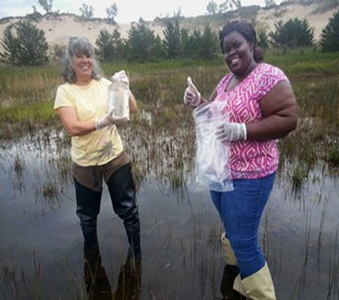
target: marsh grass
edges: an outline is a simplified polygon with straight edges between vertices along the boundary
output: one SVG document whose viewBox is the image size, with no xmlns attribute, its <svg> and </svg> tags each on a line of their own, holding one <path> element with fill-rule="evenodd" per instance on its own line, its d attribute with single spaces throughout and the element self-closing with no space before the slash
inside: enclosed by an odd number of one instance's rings
<svg viewBox="0 0 339 300">
<path fill-rule="evenodd" d="M 296 299 L 301 299 L 305 290 L 306 280 L 306 268 L 309 260 L 310 244 L 311 224 L 311 218 L 310 214 L 307 213 L 306 217 L 305 228 L 305 245 L 304 262 L 302 267 L 300 276 L 295 287 L 295 288 L 294 292 L 298 295 Z"/>
<path fill-rule="evenodd" d="M 141 106 L 153 114 L 154 126 L 165 128 L 182 126 L 190 118 L 189 113 L 183 113 L 182 102 L 187 76 L 191 76 L 202 94 L 206 97 L 210 95 L 216 84 L 227 71 L 221 56 L 218 60 L 210 61 L 164 61 L 156 63 L 103 65 L 104 73 L 108 76 L 121 69 L 125 69 L 130 77 L 132 91 L 136 96 Z M 339 60 L 336 54 L 324 54 L 310 50 L 305 50 L 294 52 L 290 51 L 286 54 L 278 53 L 266 53 L 266 61 L 282 68 L 289 77 L 295 91 L 299 106 L 299 117 L 304 118 L 310 118 L 315 124 L 309 129 L 313 139 L 322 138 L 318 128 L 326 127 L 327 134 L 333 134 L 338 128 Z M 29 68 L 21 69 L 0 67 L 0 97 L 1 103 L 0 122 L 8 124 L 29 123 L 33 126 L 37 124 L 51 125 L 51 120 L 57 121 L 57 116 L 52 109 L 56 88 L 61 82 L 59 68 L 51 66 L 47 68 Z"/>
<path fill-rule="evenodd" d="M 130 78 L 131 88 L 139 103 L 139 110 L 149 115 L 151 122 L 138 116 L 132 119 L 133 128 L 121 128 L 122 133 L 130 136 L 126 142 L 127 148 L 140 151 L 133 158 L 138 166 L 136 170 L 141 174 L 148 174 L 155 171 L 156 176 L 167 176 L 167 181 L 175 188 L 181 185 L 185 185 L 188 180 L 185 176 L 194 154 L 194 125 L 190 109 L 183 107 L 183 93 L 186 87 L 186 78 L 190 75 L 204 97 L 208 97 L 221 77 L 228 71 L 221 57 L 213 61 L 164 61 L 156 63 L 103 65 L 103 72 L 108 75 L 125 68 Z M 297 130 L 280 142 L 281 155 L 280 168 L 286 163 L 297 162 L 301 165 L 295 169 L 292 180 L 296 180 L 295 186 L 302 184 L 304 170 L 309 171 L 320 160 L 324 160 L 335 166 L 338 162 L 338 152 L 335 142 L 339 126 L 339 60 L 335 54 L 324 54 L 311 50 L 304 50 L 284 53 L 266 53 L 266 61 L 282 68 L 290 79 L 299 105 L 299 121 Z M 2 139 L 14 139 L 29 132 L 33 134 L 37 129 L 50 127 L 62 130 L 62 125 L 57 115 L 52 109 L 57 85 L 61 83 L 60 70 L 56 67 L 51 66 L 47 68 L 0 68 L 0 107 L 0 123 L 3 129 L 0 133 Z M 66 175 L 68 161 L 60 163 Z M 175 162 L 174 156 L 179 157 L 184 163 Z M 169 137 L 176 142 L 168 141 L 163 137 Z M 140 142 L 136 142 L 134 136 L 140 137 Z M 137 180 L 142 180 L 141 176 L 136 174 Z M 183 150 L 173 144 L 182 145 Z"/>
<path fill-rule="evenodd" d="M 16 123 L 21 123 L 30 122 L 32 125 L 34 122 L 38 123 L 42 122 L 44 123 L 48 123 L 49 119 L 54 118 L 55 114 L 51 109 L 53 103 L 50 101 L 44 101 L 40 102 L 32 102 L 26 105 L 14 103 L 16 104 L 10 105 L 7 109 L 3 109 L 0 117 L 3 122 L 15 124 Z M 24 110 L 23 108 L 24 105 Z"/>
<path fill-rule="evenodd" d="M 25 268 L 21 262 L 20 264 L 21 255 L 22 253 L 13 254 L 9 254 L 0 264 L 1 269 L 0 278 L 0 283 L 2 299 L 7 300 L 29 300 L 27 299 L 41 300 L 41 264 L 37 255 L 35 251 L 33 254 L 32 261 L 25 264 Z"/>
<path fill-rule="evenodd" d="M 16 155 L 15 158 L 13 165 L 13 171 L 14 169 L 13 178 L 13 184 L 15 188 L 21 191 L 24 189 L 24 175 L 26 168 L 24 160 L 19 157 L 19 155 Z"/>
<path fill-rule="evenodd" d="M 339 146 L 338 141 L 332 141 L 330 144 L 328 154 L 328 160 L 331 166 L 337 168 L 339 168 Z"/>
<path fill-rule="evenodd" d="M 55 67 L 49 66 L 45 67 L 25 68 L 12 67 L 0 66 L 0 97 L 1 107 L 20 102 L 32 102 L 46 100 L 60 83 L 62 82 L 59 74 L 59 70 Z"/>
<path fill-rule="evenodd" d="M 191 109 L 184 107 L 182 102 L 187 76 L 191 76 L 203 96 L 208 97 L 220 79 L 228 71 L 221 60 L 206 62 L 181 62 L 173 61 L 135 65 L 108 65 L 103 67 L 106 74 L 111 74 L 121 69 L 125 69 L 130 77 L 131 88 L 138 101 L 140 112 L 133 116 L 130 124 L 119 128 L 127 152 L 131 155 L 133 162 L 133 172 L 137 187 L 149 177 L 155 178 L 161 188 L 184 193 L 193 171 L 195 150 L 195 130 Z M 286 138 L 278 142 L 281 152 L 280 170 L 286 169 L 294 189 L 299 190 L 309 179 L 309 172 L 320 162 L 327 162 L 337 168 L 339 159 L 338 141 L 339 115 L 339 60 L 337 55 L 303 51 L 305 52 L 281 54 L 267 53 L 267 61 L 282 68 L 291 80 L 299 106 L 299 119 L 298 128 Z M 70 141 L 53 109 L 55 88 L 61 81 L 57 69 L 53 67 L 47 68 L 17 69 L 0 68 L 0 124 L 1 128 L 0 137 L 1 141 L 17 140 L 21 137 L 41 135 L 34 141 L 43 154 L 53 140 L 55 151 L 50 153 L 50 163 L 56 167 L 52 170 L 42 170 L 47 174 L 36 188 L 36 197 L 46 205 L 52 207 L 59 205 L 63 190 L 63 183 L 70 181 L 69 174 L 70 165 L 69 148 Z M 203 295 L 206 282 L 215 283 L 215 270 L 220 258 L 215 256 L 218 252 L 220 233 L 218 227 L 213 227 L 207 238 L 203 237 L 198 216 L 194 216 L 194 235 L 192 244 L 182 244 L 182 249 L 187 255 L 183 268 L 187 268 L 187 263 L 195 264 Z M 304 265 L 293 293 L 296 297 L 302 296 L 302 289 L 305 285 L 305 272 L 309 251 L 310 221 L 307 217 L 306 225 Z M 168 294 L 161 289 L 158 278 L 152 278 L 149 288 L 150 299 L 168 299 Z M 169 224 L 161 245 L 153 260 L 161 260 L 174 237 Z M 338 287 L 335 281 L 338 277 L 338 257 L 335 255 L 329 286 L 333 294 Z M 5 281 L 13 286 L 15 300 L 15 290 L 19 290 L 18 285 L 17 270 L 8 269 Z M 16 157 L 13 166 L 16 174 L 24 174 L 26 161 L 21 157 Z M 73 296 L 77 299 L 82 297 L 76 279 L 73 283 Z M 180 294 L 183 273 L 179 273 L 176 294 Z M 36 283 L 36 296 L 39 297 L 41 287 Z M 34 276 L 40 278 L 39 267 L 34 270 Z M 49 177 L 55 170 L 57 177 Z M 264 248 L 268 248 L 266 234 Z"/>
<path fill-rule="evenodd" d="M 339 279 L 339 254 L 338 256 L 339 250 L 339 238 L 338 240 L 339 234 L 339 227 L 338 227 L 336 232 L 335 241 L 334 246 L 335 244 L 334 251 L 333 260 L 329 262 L 330 269 L 329 284 L 329 288 L 327 294 L 327 299 L 331 299 L 332 296 L 334 300 L 335 299 L 339 298 L 339 283 L 338 285 Z"/>
</svg>

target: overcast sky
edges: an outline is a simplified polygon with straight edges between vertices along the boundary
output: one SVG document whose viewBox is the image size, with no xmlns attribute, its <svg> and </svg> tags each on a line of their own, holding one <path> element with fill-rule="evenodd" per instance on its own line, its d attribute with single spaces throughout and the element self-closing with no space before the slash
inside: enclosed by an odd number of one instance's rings
<svg viewBox="0 0 339 300">
<path fill-rule="evenodd" d="M 52 11 L 58 11 L 61 13 L 73 13 L 78 15 L 82 14 L 79 9 L 84 2 L 87 6 L 92 6 L 94 10 L 94 17 L 98 17 L 102 18 L 106 17 L 106 8 L 111 6 L 115 2 L 119 10 L 115 21 L 121 23 L 129 23 L 133 21 L 138 21 L 141 16 L 146 21 L 152 21 L 156 17 L 161 17 L 172 16 L 180 10 L 181 16 L 188 17 L 201 15 L 205 15 L 207 11 L 206 8 L 209 0 L 114 0 L 53 0 L 52 5 Z M 44 14 L 45 12 L 38 3 L 38 0 L 0 0 L 0 18 L 12 16 L 24 16 L 29 13 L 33 12 L 32 6 L 35 6 L 38 12 Z M 241 0 L 242 6 L 248 6 L 254 4 L 264 6 L 265 0 Z M 226 1 L 218 0 L 213 0 L 219 5 Z"/>
</svg>

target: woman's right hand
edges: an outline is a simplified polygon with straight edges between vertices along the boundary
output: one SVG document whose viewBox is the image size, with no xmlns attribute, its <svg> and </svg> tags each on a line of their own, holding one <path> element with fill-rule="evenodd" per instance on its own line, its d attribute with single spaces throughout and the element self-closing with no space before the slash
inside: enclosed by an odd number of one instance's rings
<svg viewBox="0 0 339 300">
<path fill-rule="evenodd" d="M 115 75 L 112 76 L 111 81 L 117 81 L 125 83 L 128 87 L 129 85 L 129 78 L 127 76 L 125 71 L 123 70 L 120 71 L 113 74 Z"/>
<path fill-rule="evenodd" d="M 201 94 L 193 83 L 190 77 L 188 77 L 187 80 L 188 87 L 186 89 L 184 95 L 184 104 L 189 105 L 194 107 L 198 106 L 201 102 Z"/>
<path fill-rule="evenodd" d="M 113 107 L 108 113 L 101 118 L 95 120 L 95 123 L 97 130 L 100 130 L 107 126 L 116 125 L 114 124 L 124 123 L 128 121 L 128 118 L 124 117 L 118 117 L 114 116 L 115 107 Z"/>
</svg>

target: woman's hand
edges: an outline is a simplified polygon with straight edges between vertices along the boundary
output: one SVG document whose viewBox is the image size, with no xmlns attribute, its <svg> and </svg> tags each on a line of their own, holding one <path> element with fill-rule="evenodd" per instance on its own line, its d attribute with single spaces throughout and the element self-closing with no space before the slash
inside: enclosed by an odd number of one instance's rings
<svg viewBox="0 0 339 300">
<path fill-rule="evenodd" d="M 188 77 L 187 80 L 188 87 L 186 89 L 184 95 L 184 104 L 189 105 L 194 107 L 198 106 L 201 102 L 201 94 L 193 83 L 190 77 Z"/>
<path fill-rule="evenodd" d="M 247 136 L 246 124 L 242 123 L 231 123 L 227 122 L 217 128 L 216 132 L 216 136 L 218 140 L 225 142 L 229 142 L 241 140 L 246 140 Z"/>
<path fill-rule="evenodd" d="M 125 83 L 128 87 L 129 85 L 129 79 L 124 70 L 120 70 L 122 71 L 117 72 L 113 75 L 111 79 L 113 80 L 111 81 L 117 81 Z"/>
<path fill-rule="evenodd" d="M 124 117 L 115 117 L 114 114 L 115 108 L 113 107 L 105 116 L 100 119 L 96 119 L 95 121 L 96 129 L 99 130 L 103 129 L 104 127 L 113 125 L 121 123 L 124 123 L 128 121 L 128 118 Z"/>
</svg>

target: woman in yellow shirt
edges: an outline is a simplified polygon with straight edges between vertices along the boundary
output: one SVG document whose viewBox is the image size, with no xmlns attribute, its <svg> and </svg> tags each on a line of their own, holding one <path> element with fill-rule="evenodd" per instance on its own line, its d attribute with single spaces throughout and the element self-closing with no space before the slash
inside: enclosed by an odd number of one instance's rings
<svg viewBox="0 0 339 300">
<path fill-rule="evenodd" d="M 118 123 L 127 122 L 127 118 L 119 118 L 114 116 L 114 109 L 108 112 L 108 92 L 111 81 L 101 76 L 99 67 L 94 58 L 94 51 L 93 47 L 87 38 L 71 38 L 66 53 L 62 73 L 65 83 L 58 87 L 54 107 L 59 114 L 65 128 L 71 136 L 71 155 L 73 163 L 72 172 L 75 187 L 77 208 L 76 212 L 79 218 L 84 238 L 84 256 L 90 267 L 94 268 L 101 263 L 97 232 L 97 217 L 99 213 L 102 193 L 102 184 L 104 179 L 108 187 L 114 211 L 123 221 L 130 246 L 128 258 L 141 259 L 140 240 L 140 226 L 135 187 L 132 176 L 130 159 L 124 151 L 121 139 L 116 126 Z M 130 114 L 137 111 L 137 105 L 132 92 L 129 97 Z M 123 71 L 123 75 L 117 79 L 129 84 L 129 79 Z"/>
</svg>

